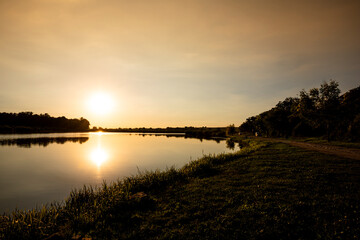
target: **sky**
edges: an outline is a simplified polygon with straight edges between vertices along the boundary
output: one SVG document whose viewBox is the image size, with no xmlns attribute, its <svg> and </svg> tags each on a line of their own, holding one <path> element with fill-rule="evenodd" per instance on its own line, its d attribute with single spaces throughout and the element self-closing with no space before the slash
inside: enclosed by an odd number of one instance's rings
<svg viewBox="0 0 360 240">
<path fill-rule="evenodd" d="M 28 111 L 72 118 L 84 117 L 90 121 L 91 125 L 111 128 L 124 127 L 226 126 L 232 124 L 238 126 L 249 117 L 269 109 L 287 97 L 296 97 L 300 90 L 318 87 L 325 81 L 337 80 L 343 93 L 360 85 L 360 2 L 347 0 L 272 0 L 131 0 L 0 0 L 0 112 L 13 112 Z M 100 93 L 110 101 L 92 107 L 90 103 L 93 96 Z"/>
</svg>

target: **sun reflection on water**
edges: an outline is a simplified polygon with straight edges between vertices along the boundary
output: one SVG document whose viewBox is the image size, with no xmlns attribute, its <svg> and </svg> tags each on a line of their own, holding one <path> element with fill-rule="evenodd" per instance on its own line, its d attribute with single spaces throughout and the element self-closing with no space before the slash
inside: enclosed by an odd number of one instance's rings
<svg viewBox="0 0 360 240">
<path fill-rule="evenodd" d="M 104 163 L 108 160 L 109 156 L 105 149 L 101 148 L 102 147 L 98 147 L 92 151 L 90 155 L 91 160 L 96 164 L 99 169 L 103 164 Z"/>
</svg>

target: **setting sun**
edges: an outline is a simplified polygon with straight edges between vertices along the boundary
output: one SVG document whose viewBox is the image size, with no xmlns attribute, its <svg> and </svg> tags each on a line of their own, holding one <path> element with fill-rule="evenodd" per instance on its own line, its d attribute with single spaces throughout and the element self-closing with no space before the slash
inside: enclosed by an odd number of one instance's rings
<svg viewBox="0 0 360 240">
<path fill-rule="evenodd" d="M 113 111 L 114 105 L 114 101 L 109 94 L 103 93 L 95 93 L 89 98 L 88 102 L 88 106 L 89 110 L 91 110 L 92 113 L 101 115 L 106 114 L 107 114 Z"/>
</svg>

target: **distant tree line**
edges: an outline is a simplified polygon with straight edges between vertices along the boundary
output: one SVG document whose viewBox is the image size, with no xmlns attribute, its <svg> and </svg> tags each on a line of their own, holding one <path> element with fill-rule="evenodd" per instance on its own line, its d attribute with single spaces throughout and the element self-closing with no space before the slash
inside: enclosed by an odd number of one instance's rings
<svg viewBox="0 0 360 240">
<path fill-rule="evenodd" d="M 100 131 L 111 132 L 124 132 L 145 133 L 184 133 L 186 137 L 205 139 L 217 137 L 225 137 L 226 135 L 226 128 L 222 127 L 191 127 L 193 126 L 187 127 L 188 126 L 184 127 L 178 127 L 156 128 L 123 128 L 109 129 L 97 128 L 95 127 L 91 130 L 95 131 L 102 130 Z"/>
<path fill-rule="evenodd" d="M 360 86 L 349 91 L 342 95 L 340 95 L 339 83 L 331 80 L 329 83 L 325 82 L 318 88 L 314 88 L 307 92 L 304 90 L 300 91 L 299 97 L 290 97 L 280 102 L 273 108 L 256 116 L 248 118 L 240 127 L 240 131 L 264 136 L 275 137 L 304 136 L 325 137 L 329 140 L 341 139 L 343 140 L 360 141 Z"/>
<path fill-rule="evenodd" d="M 77 119 L 68 119 L 65 117 L 51 117 L 48 113 L 42 114 L 34 114 L 31 112 L 9 113 L 2 112 L 0 115 L 0 133 L 18 133 L 59 132 L 89 131 L 89 121 L 83 118 Z"/>
</svg>

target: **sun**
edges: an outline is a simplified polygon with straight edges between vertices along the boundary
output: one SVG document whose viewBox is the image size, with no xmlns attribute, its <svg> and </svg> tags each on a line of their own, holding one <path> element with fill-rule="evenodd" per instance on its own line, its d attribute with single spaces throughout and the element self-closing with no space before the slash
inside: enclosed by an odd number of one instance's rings
<svg viewBox="0 0 360 240">
<path fill-rule="evenodd" d="M 102 115 L 110 113 L 114 110 L 114 101 L 110 95 L 106 93 L 102 92 L 97 92 L 99 93 L 95 93 L 89 98 L 88 103 L 88 107 L 91 112 L 95 114 Z"/>
</svg>

